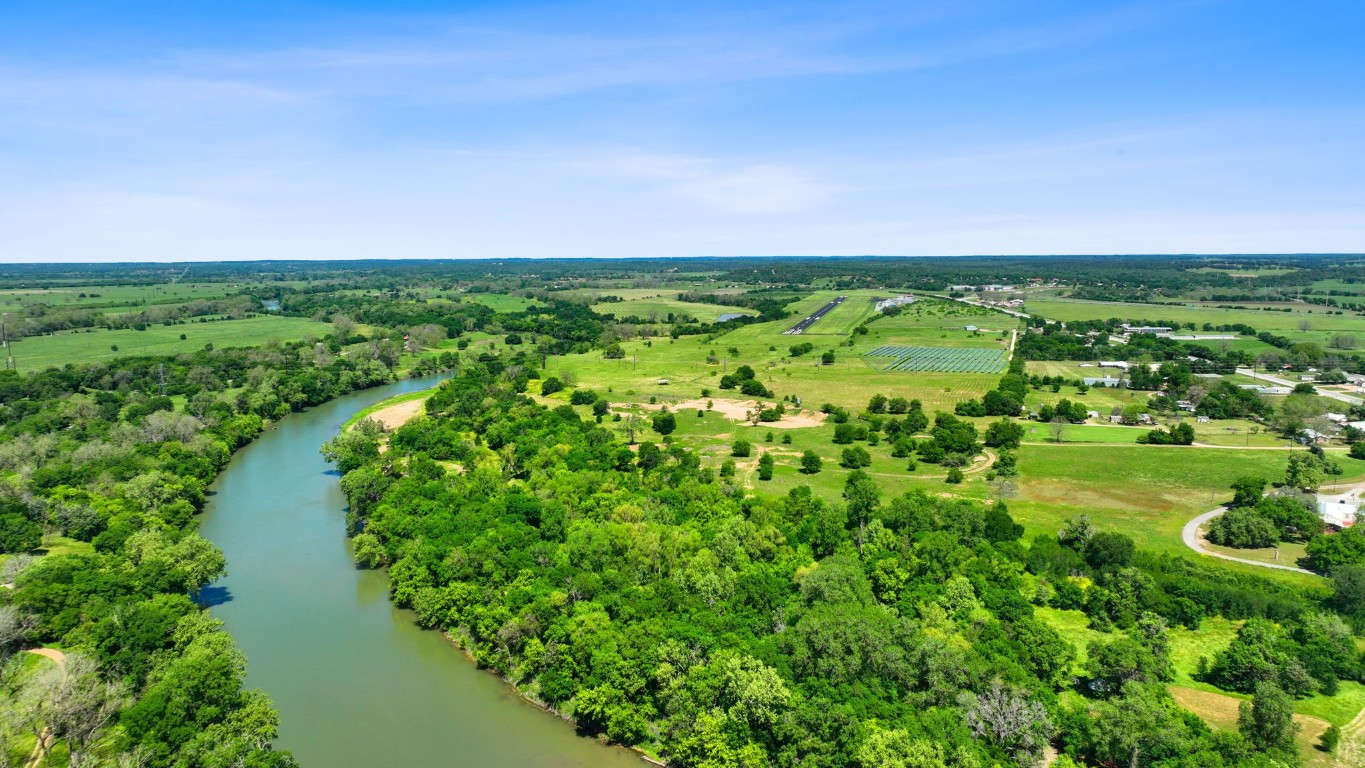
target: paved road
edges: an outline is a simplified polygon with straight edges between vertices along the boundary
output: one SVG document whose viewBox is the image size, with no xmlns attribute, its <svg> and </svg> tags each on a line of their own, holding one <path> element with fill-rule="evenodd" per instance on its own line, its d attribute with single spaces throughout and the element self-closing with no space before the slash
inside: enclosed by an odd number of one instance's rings
<svg viewBox="0 0 1365 768">
<path fill-rule="evenodd" d="M 1251 560 L 1211 551 L 1205 548 L 1203 539 L 1199 534 L 1199 529 L 1214 518 L 1226 512 L 1227 508 L 1222 506 L 1194 518 L 1185 525 L 1182 531 L 1182 537 L 1186 545 L 1200 554 L 1231 561 L 1262 567 L 1316 575 L 1311 571 L 1293 566 L 1282 565 Z"/>
<path fill-rule="evenodd" d="M 784 332 L 784 335 L 800 335 L 821 318 L 848 298 L 847 296 L 839 296 L 819 309 L 815 312 Z"/>
<path fill-rule="evenodd" d="M 1279 386 L 1293 387 L 1300 383 L 1265 373 L 1243 368 L 1237 368 L 1236 373 L 1266 381 Z M 1319 395 L 1352 405 L 1358 405 L 1365 404 L 1365 399 L 1348 395 L 1338 392 L 1322 389 L 1315 389 Z"/>
</svg>

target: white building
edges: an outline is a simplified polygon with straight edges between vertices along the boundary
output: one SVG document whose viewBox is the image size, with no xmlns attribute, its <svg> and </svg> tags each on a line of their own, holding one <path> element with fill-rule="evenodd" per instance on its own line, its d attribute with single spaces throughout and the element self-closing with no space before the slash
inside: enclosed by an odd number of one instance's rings
<svg viewBox="0 0 1365 768">
<path fill-rule="evenodd" d="M 1355 490 L 1345 494 L 1335 495 L 1317 494 L 1317 510 L 1320 517 L 1326 524 L 1340 529 L 1352 526 L 1355 522 L 1360 507 L 1359 490 Z"/>
<path fill-rule="evenodd" d="M 1099 361 L 1099 368 L 1112 368 L 1126 370 L 1131 366 L 1127 361 Z"/>
</svg>

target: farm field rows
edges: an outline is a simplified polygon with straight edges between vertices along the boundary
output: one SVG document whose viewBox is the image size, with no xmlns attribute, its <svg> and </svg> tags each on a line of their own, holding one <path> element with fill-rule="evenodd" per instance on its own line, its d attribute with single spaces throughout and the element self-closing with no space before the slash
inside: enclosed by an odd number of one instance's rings
<svg viewBox="0 0 1365 768">
<path fill-rule="evenodd" d="M 921 371 L 975 373 L 1002 373 L 1007 365 L 1007 354 L 1004 350 L 962 349 L 947 347 L 913 347 L 890 345 L 883 345 L 865 353 L 869 357 L 890 359 L 883 370 L 916 372 Z"/>
</svg>

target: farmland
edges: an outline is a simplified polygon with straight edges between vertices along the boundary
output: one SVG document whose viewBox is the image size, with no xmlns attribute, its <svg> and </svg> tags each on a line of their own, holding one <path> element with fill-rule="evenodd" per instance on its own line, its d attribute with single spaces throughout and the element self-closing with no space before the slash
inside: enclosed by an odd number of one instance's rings
<svg viewBox="0 0 1365 768">
<path fill-rule="evenodd" d="M 95 362 L 125 356 L 171 355 L 212 345 L 219 348 L 254 346 L 269 340 L 291 341 L 310 336 L 321 337 L 330 331 L 328 323 L 290 317 L 260 316 L 236 320 L 226 319 L 170 325 L 152 325 L 141 331 L 132 329 L 75 331 L 26 338 L 12 342 L 12 352 L 19 370 L 28 371 L 76 363 Z"/>
<path fill-rule="evenodd" d="M 1007 365 L 1007 353 L 1002 350 L 945 348 L 937 347 L 910 347 L 891 345 L 884 345 L 867 352 L 867 357 L 891 359 L 884 369 L 890 371 L 916 372 L 921 371 L 959 373 L 1002 373 Z"/>
</svg>

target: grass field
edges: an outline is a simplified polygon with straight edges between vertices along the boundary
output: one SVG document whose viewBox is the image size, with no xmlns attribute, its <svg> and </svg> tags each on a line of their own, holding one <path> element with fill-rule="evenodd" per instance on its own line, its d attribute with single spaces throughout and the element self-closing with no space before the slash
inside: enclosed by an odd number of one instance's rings
<svg viewBox="0 0 1365 768">
<path fill-rule="evenodd" d="M 238 283 L 165 283 L 152 285 L 87 286 L 44 289 L 12 289 L 0 290 L 0 311 L 13 311 L 27 304 L 45 304 L 49 306 L 65 306 L 104 307 L 121 306 L 136 307 L 144 305 L 174 303 L 198 299 L 221 299 L 240 290 L 246 285 Z"/>
<path fill-rule="evenodd" d="M 1296 341 L 1323 342 L 1335 333 L 1365 333 L 1365 317 L 1352 314 L 1329 314 L 1327 308 L 1302 305 L 1302 309 L 1290 312 L 1222 309 L 1206 306 L 1184 305 L 1179 306 L 1097 302 L 1059 299 L 1030 299 L 1024 308 L 1031 314 L 1062 321 L 1118 318 L 1126 320 L 1159 320 L 1217 325 L 1242 323 L 1262 331 L 1270 331 Z M 1298 326 L 1302 320 L 1311 324 L 1311 330 L 1301 332 Z"/>
<path fill-rule="evenodd" d="M 743 326 L 710 341 L 701 336 L 624 341 L 625 359 L 607 360 L 598 352 L 557 358 L 549 373 L 567 373 L 581 385 L 604 391 L 611 386 L 614 401 L 643 402 L 653 396 L 665 401 L 696 398 L 707 388 L 716 396 L 727 394 L 718 388 L 720 377 L 740 364 L 748 364 L 777 396 L 795 395 L 815 407 L 826 402 L 860 410 L 875 393 L 921 400 L 927 411 L 951 410 L 958 401 L 981 396 L 998 381 L 998 374 L 889 373 L 863 357 L 863 353 L 883 344 L 932 343 L 936 346 L 1008 347 L 1008 336 L 975 334 L 961 330 L 962 318 L 975 319 L 985 314 L 998 318 L 1002 315 L 940 301 L 924 301 L 898 316 L 876 320 L 865 335 L 783 335 L 792 324 L 840 293 L 823 292 L 791 304 L 792 318 Z M 802 342 L 814 343 L 815 351 L 798 357 L 790 356 L 789 347 Z M 833 365 L 820 365 L 820 354 L 828 349 L 836 352 Z M 706 362 L 714 354 L 715 364 Z"/>
<path fill-rule="evenodd" d="M 1140 547 L 1186 554 L 1180 535 L 1182 527 L 1193 516 L 1213 508 L 1230 496 L 1229 485 L 1237 478 L 1248 474 L 1277 480 L 1283 476 L 1287 453 L 1276 450 L 1236 450 L 1188 447 L 1052 445 L 1027 445 L 1019 452 L 1019 497 L 1010 501 L 1011 513 L 1032 532 L 1055 533 L 1066 519 L 1079 514 L 1088 514 L 1100 528 L 1121 531 L 1133 537 Z M 1341 465 L 1347 478 L 1365 472 L 1365 463 L 1336 452 L 1332 457 Z M 1272 575 L 1268 569 L 1258 569 L 1264 575 Z"/>
<path fill-rule="evenodd" d="M 693 318 L 702 322 L 715 322 L 722 314 L 737 313 L 751 315 L 758 314 L 753 310 L 742 307 L 733 307 L 695 302 L 685 302 L 672 297 L 677 294 L 634 299 L 619 302 L 611 302 L 592 304 L 591 309 L 598 314 L 610 314 L 620 318 L 633 316 L 663 323 L 669 315 Z"/>
<path fill-rule="evenodd" d="M 237 320 L 222 320 L 203 323 L 194 322 L 167 326 L 160 325 L 150 326 L 144 331 L 125 329 L 113 330 L 101 329 L 25 338 L 11 344 L 18 370 L 29 371 L 68 364 L 107 361 L 121 356 L 168 355 L 199 349 L 210 343 L 219 348 L 257 345 L 269 339 L 296 340 L 311 335 L 321 337 L 330 331 L 330 324 L 299 318 L 262 316 Z"/>
<path fill-rule="evenodd" d="M 489 307 L 499 312 L 520 312 L 532 307 L 541 306 L 539 302 L 532 299 L 504 294 L 478 293 L 468 293 L 459 295 L 462 301 L 481 304 Z"/>
</svg>

